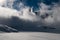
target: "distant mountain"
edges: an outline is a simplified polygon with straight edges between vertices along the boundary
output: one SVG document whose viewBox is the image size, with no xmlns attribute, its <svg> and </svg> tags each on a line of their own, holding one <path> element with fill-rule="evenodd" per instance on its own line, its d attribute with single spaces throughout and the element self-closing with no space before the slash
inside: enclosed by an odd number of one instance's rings
<svg viewBox="0 0 60 40">
<path fill-rule="evenodd" d="M 19 31 L 6 25 L 0 24 L 0 31 L 3 32 L 16 32 Z"/>
</svg>

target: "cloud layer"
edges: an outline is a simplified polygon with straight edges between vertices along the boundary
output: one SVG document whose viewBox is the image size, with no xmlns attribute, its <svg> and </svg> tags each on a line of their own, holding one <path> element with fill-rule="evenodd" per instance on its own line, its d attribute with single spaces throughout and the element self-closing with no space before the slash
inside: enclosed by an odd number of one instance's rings
<svg viewBox="0 0 60 40">
<path fill-rule="evenodd" d="M 19 1 L 19 2 L 17 0 L 15 1 L 15 0 L 3 0 L 3 1 L 0 1 L 0 4 L 1 6 L 0 6 L 0 16 L 1 18 L 12 18 L 12 16 L 15 16 L 18 17 L 21 20 L 27 21 L 27 22 L 30 21 L 30 22 L 33 22 L 33 24 L 36 22 L 36 24 L 38 26 L 38 25 L 42 25 L 43 26 L 44 25 L 44 26 L 59 27 L 60 26 L 59 23 L 60 23 L 60 18 L 59 17 L 60 17 L 60 6 L 59 6 L 59 2 L 58 1 L 56 2 L 56 0 L 55 1 L 51 1 L 49 0 L 49 1 L 48 0 L 47 1 L 43 1 L 41 0 L 41 1 L 37 0 L 37 2 L 34 1 L 34 0 L 31 0 L 32 1 L 32 5 L 29 0 L 25 0 L 25 1 Z M 29 3 L 30 5 L 27 4 Z M 35 4 L 33 2 L 35 2 Z M 48 2 L 50 3 L 48 4 Z M 48 2 L 47 1 L 48 1 Z M 34 11 L 35 10 L 35 11 Z"/>
</svg>

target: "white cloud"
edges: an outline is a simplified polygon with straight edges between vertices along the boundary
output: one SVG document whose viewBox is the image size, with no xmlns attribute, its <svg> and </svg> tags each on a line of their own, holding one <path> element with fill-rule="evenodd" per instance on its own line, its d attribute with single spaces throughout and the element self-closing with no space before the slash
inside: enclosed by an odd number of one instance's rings
<svg viewBox="0 0 60 40">
<path fill-rule="evenodd" d="M 53 13 L 53 11 L 51 10 L 47 10 L 52 7 L 43 3 L 41 3 L 40 6 L 40 16 L 43 15 L 44 15 L 48 14 L 49 16 L 42 20 L 45 21 L 42 23 L 46 24 L 50 24 L 54 22 L 54 18 L 52 17 L 51 17 Z"/>
<path fill-rule="evenodd" d="M 59 21 L 60 23 L 60 6 L 56 5 L 58 6 L 54 6 L 53 11 L 53 16 L 55 19 L 55 21 Z"/>
<path fill-rule="evenodd" d="M 0 4 L 1 3 L 6 0 L 0 0 Z"/>
<path fill-rule="evenodd" d="M 36 21 L 40 20 L 40 18 L 36 16 L 34 12 L 30 12 L 29 9 L 31 8 L 27 7 L 23 8 L 20 12 L 20 14 L 23 14 L 19 16 L 21 19 L 25 20 Z"/>
<path fill-rule="evenodd" d="M 2 6 L 6 0 L 0 0 L 0 6 Z"/>
<path fill-rule="evenodd" d="M 40 14 L 42 15 L 46 13 L 48 13 L 48 14 L 52 12 L 51 10 L 47 10 L 51 7 L 43 3 L 41 3 L 40 6 Z"/>
<path fill-rule="evenodd" d="M 0 7 L 0 17 L 9 18 L 12 16 L 17 16 L 18 15 L 17 10 L 15 10 L 8 8 Z"/>
<path fill-rule="evenodd" d="M 13 4 L 15 0 L 5 0 L 4 5 L 3 3 L 4 7 L 13 8 Z"/>
</svg>

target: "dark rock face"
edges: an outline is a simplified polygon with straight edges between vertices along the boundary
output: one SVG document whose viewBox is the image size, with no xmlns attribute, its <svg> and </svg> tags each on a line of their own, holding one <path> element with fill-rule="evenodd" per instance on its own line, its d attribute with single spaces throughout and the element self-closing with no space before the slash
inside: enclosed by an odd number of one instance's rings
<svg viewBox="0 0 60 40">
<path fill-rule="evenodd" d="M 17 30 L 6 25 L 0 24 L 0 31 L 5 32 L 17 32 Z"/>
</svg>

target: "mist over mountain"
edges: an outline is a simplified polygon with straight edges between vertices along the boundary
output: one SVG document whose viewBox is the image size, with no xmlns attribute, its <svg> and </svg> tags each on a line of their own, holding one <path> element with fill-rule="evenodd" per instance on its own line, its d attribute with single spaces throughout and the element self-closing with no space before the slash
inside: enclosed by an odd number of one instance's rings
<svg viewBox="0 0 60 40">
<path fill-rule="evenodd" d="M 2 24 L 2 25 L 6 25 L 14 29 L 19 30 L 20 31 L 22 28 L 23 30 L 29 30 L 30 29 L 30 30 L 37 30 L 37 31 L 41 29 L 41 30 L 44 30 L 44 28 L 47 28 L 48 27 L 49 29 L 46 29 L 49 30 L 51 27 L 53 29 L 56 28 L 58 30 L 60 29 L 60 18 L 59 17 L 60 17 L 60 6 L 59 5 L 60 5 L 60 1 L 59 0 L 2 0 L 2 1 L 0 1 L 0 24 Z M 43 29 L 40 28 L 42 27 Z M 37 26 L 37 29 L 36 29 Z M 39 29 L 37 30 L 37 29 Z"/>
</svg>

